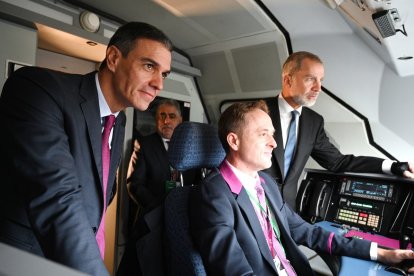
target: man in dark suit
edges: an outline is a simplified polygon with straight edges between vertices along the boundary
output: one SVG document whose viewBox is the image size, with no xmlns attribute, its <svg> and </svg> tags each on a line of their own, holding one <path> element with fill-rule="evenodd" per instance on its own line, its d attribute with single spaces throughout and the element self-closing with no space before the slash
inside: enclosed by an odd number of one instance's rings
<svg viewBox="0 0 414 276">
<path fill-rule="evenodd" d="M 104 213 L 116 190 L 116 173 L 120 160 L 124 137 L 125 115 L 122 110 L 130 106 L 144 111 L 163 87 L 163 79 L 170 73 L 172 44 L 160 30 L 146 23 L 130 22 L 119 28 L 110 40 L 106 52 L 106 57 L 98 71 L 83 75 L 68 74 L 41 68 L 27 67 L 14 72 L 5 84 L 0 100 L 0 123 L 3 133 L 0 137 L 0 175 L 2 186 L 0 197 L 0 241 L 44 257 L 91 275 L 109 275 L 103 263 L 104 249 Z M 101 147 L 102 123 L 107 116 L 116 118 L 105 148 L 110 147 L 110 162 L 102 153 L 105 149 Z"/>
<path fill-rule="evenodd" d="M 161 204 L 166 194 L 166 186 L 171 185 L 175 187 L 177 179 L 179 181 L 169 163 L 168 156 L 168 144 L 177 125 L 182 122 L 182 117 L 180 107 L 177 101 L 168 99 L 160 101 L 155 110 L 155 124 L 156 132 L 146 136 L 139 137 L 138 141 L 140 145 L 140 149 L 138 153 L 135 167 L 131 179 L 131 192 L 134 196 L 145 213 L 157 206 Z"/>
<path fill-rule="evenodd" d="M 278 147 L 274 149 L 273 154 L 272 167 L 266 171 L 279 183 L 284 200 L 294 209 L 298 187 L 299 178 L 310 156 L 323 167 L 334 172 L 343 172 L 390 173 L 414 179 L 414 165 L 406 162 L 395 162 L 374 157 L 347 155 L 343 155 L 329 140 L 324 129 L 324 121 L 322 116 L 308 108 L 314 104 L 321 90 L 321 83 L 324 77 L 324 69 L 323 64 L 319 57 L 311 53 L 302 51 L 292 54 L 285 62 L 282 69 L 282 92 L 275 98 L 271 98 L 266 100 L 277 135 L 276 140 Z M 292 159 L 288 168 L 285 164 L 285 149 L 293 110 L 299 111 L 296 128 L 297 138 Z"/>
<path fill-rule="evenodd" d="M 170 166 L 168 156 L 168 144 L 173 134 L 174 130 L 182 121 L 182 116 L 180 106 L 177 101 L 169 99 L 164 99 L 159 102 L 155 111 L 155 124 L 156 132 L 150 135 L 138 137 L 139 149 L 129 185 L 129 193 L 132 198 L 130 205 L 130 211 L 128 224 L 129 240 L 127 248 L 116 275 L 160 275 L 165 273 L 163 261 L 163 239 L 162 235 L 163 227 L 163 202 L 170 189 L 175 188 L 180 181 L 180 174 Z M 185 185 L 193 185 L 200 178 L 200 174 L 195 170 L 183 172 L 183 181 Z M 141 251 L 146 254 L 136 254 Z"/>
<path fill-rule="evenodd" d="M 131 192 L 138 202 L 144 214 L 162 203 L 166 195 L 170 189 L 176 187 L 177 182 L 180 183 L 180 175 L 170 166 L 168 158 L 168 144 L 173 134 L 174 130 L 182 121 L 181 109 L 177 101 L 169 99 L 164 99 L 158 103 L 155 113 L 155 124 L 156 132 L 146 136 L 142 136 L 138 138 L 140 149 L 138 153 L 135 167 L 131 177 Z M 190 170 L 183 173 L 183 181 L 184 185 L 193 185 L 201 177 L 197 170 Z"/>
<path fill-rule="evenodd" d="M 259 171 L 271 166 L 272 150 L 277 146 L 273 136 L 275 132 L 265 101 L 236 103 L 225 110 L 220 119 L 218 129 L 219 137 L 226 152 L 226 157 L 220 167 L 211 173 L 193 192 L 190 198 L 190 230 L 195 246 L 199 250 L 208 275 L 314 275 L 306 258 L 300 251 L 297 244 L 302 244 L 315 250 L 365 259 L 373 259 L 387 263 L 398 263 L 405 259 L 414 259 L 414 253 L 410 250 L 385 250 L 366 240 L 348 239 L 307 223 L 300 218 L 283 200 L 275 182 L 268 174 Z"/>
</svg>

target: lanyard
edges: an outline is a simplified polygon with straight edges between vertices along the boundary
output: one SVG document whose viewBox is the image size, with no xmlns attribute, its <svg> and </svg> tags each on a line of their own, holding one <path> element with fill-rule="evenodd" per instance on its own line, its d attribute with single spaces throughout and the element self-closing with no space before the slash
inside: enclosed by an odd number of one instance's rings
<svg viewBox="0 0 414 276">
<path fill-rule="evenodd" d="M 270 223 L 275 234 L 277 239 L 281 242 L 279 228 L 273 215 L 269 216 L 268 212 L 265 209 L 260 203 L 257 198 L 250 193 L 247 189 L 245 189 L 249 197 L 259 208 L 264 215 L 265 213 L 266 218 L 269 219 Z M 265 198 L 267 206 L 269 205 L 267 198 Z M 270 211 L 269 212 L 270 214 Z"/>
</svg>

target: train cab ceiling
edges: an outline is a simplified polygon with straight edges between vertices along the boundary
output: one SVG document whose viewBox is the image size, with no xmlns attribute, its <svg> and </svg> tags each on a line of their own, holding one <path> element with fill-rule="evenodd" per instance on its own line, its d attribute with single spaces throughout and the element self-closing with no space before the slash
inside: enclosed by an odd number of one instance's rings
<svg viewBox="0 0 414 276">
<path fill-rule="evenodd" d="M 349 32 L 349 27 L 355 33 L 401 77 L 414 75 L 414 35 L 410 33 L 414 32 L 414 5 L 408 0 L 266 0 L 259 1 L 239 0 L 211 0 L 207 1 L 177 0 L 161 0 L 133 2 L 128 0 L 109 1 L 91 0 L 67 0 L 67 2 L 105 15 L 109 15 L 120 21 L 143 21 L 156 25 L 166 32 L 172 39 L 176 47 L 186 52 L 191 56 L 200 54 L 200 51 L 208 51 L 217 47 L 230 47 L 231 41 L 244 40 L 256 40 L 256 44 L 266 40 L 270 35 L 276 42 L 285 43 L 281 31 L 289 26 L 294 27 L 287 29 L 288 35 L 300 28 L 305 31 L 307 36 L 317 36 L 327 32 Z M 264 46 L 260 51 L 272 51 Z M 347 27 L 342 26 L 344 19 L 347 23 Z M 279 48 L 280 53 L 284 50 Z"/>
<path fill-rule="evenodd" d="M 338 4 L 338 9 L 346 20 L 350 21 L 350 25 L 359 36 L 400 76 L 407 76 L 414 75 L 414 35 L 410 32 L 413 32 L 414 22 L 413 11 L 414 13 L 414 5 L 407 0 L 335 0 Z"/>
</svg>

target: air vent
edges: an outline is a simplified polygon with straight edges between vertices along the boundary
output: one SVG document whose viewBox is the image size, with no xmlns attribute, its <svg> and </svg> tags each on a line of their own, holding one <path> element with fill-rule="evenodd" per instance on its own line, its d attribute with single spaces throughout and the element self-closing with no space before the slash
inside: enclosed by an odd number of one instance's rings
<svg viewBox="0 0 414 276">
<path fill-rule="evenodd" d="M 393 19 L 390 14 L 389 10 L 383 10 L 372 14 L 372 18 L 381 34 L 383 38 L 384 38 L 395 35 L 396 31 L 394 27 Z"/>
</svg>

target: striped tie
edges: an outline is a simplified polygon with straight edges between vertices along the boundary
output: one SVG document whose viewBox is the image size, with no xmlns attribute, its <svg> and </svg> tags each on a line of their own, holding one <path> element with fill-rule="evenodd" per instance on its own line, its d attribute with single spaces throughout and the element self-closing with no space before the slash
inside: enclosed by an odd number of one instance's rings
<svg viewBox="0 0 414 276">
<path fill-rule="evenodd" d="M 271 214 L 266 202 L 264 190 L 259 180 L 255 186 L 259 202 L 263 209 L 261 212 L 263 220 L 265 220 L 265 225 L 262 227 L 270 250 L 273 258 L 278 258 L 283 268 L 288 276 L 295 276 L 296 274 L 293 268 L 288 260 L 285 255 L 283 247 L 275 233 L 270 221 Z M 277 220 L 273 219 L 275 225 Z M 264 209 L 266 213 L 264 215 L 263 211 Z"/>
</svg>

